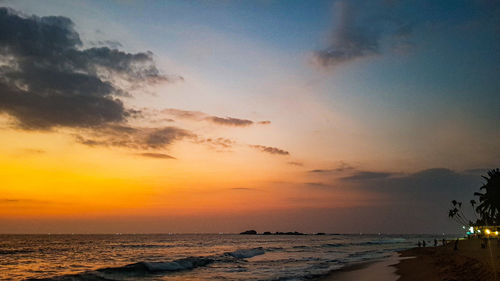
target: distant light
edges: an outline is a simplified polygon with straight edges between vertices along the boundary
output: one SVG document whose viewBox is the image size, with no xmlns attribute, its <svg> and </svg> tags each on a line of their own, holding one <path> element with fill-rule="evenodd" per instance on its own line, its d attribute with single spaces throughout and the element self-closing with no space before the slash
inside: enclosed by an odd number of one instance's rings
<svg viewBox="0 0 500 281">
<path fill-rule="evenodd" d="M 481 233 L 481 230 L 478 229 L 477 232 L 480 233 Z"/>
<path fill-rule="evenodd" d="M 495 235 L 498 235 L 498 231 L 495 231 Z"/>
<path fill-rule="evenodd" d="M 462 226 L 463 229 L 465 229 L 465 226 Z"/>
<path fill-rule="evenodd" d="M 486 229 L 485 232 L 485 234 L 489 235 L 491 232 L 489 229 Z"/>
<path fill-rule="evenodd" d="M 469 228 L 469 232 L 472 233 L 474 232 L 474 228 L 472 226 Z"/>
</svg>

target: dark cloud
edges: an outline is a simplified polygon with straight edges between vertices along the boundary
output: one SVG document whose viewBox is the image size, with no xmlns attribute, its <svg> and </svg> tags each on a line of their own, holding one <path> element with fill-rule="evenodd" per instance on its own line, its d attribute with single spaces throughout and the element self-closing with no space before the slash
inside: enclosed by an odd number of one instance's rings
<svg viewBox="0 0 500 281">
<path fill-rule="evenodd" d="M 177 117 L 178 118 L 189 119 L 199 121 L 207 121 L 219 125 L 240 127 L 244 127 L 249 126 L 256 122 L 249 120 L 230 117 L 222 117 L 212 116 L 202 112 L 198 111 L 193 111 L 183 110 L 170 108 L 162 110 L 162 113 Z M 260 121 L 259 124 L 269 124 L 271 121 Z"/>
<path fill-rule="evenodd" d="M 474 169 L 468 169 L 463 171 L 463 173 L 467 174 L 482 175 L 486 175 L 488 170 L 490 170 L 491 169 L 483 168 L 476 168 Z"/>
<path fill-rule="evenodd" d="M 336 218 L 334 223 L 345 227 L 351 225 L 353 229 L 375 232 L 386 231 L 397 233 L 456 233 L 462 229 L 448 218 L 448 210 L 450 206 L 450 201 L 454 199 L 464 202 L 464 210 L 469 218 L 474 218 L 469 201 L 474 198 L 473 194 L 482 184 L 482 178 L 478 175 L 455 171 L 444 168 L 434 168 L 407 174 L 394 173 L 390 176 L 375 177 L 368 180 L 354 180 L 338 182 L 311 182 L 304 185 L 312 192 L 319 189 L 335 192 L 341 189 L 348 190 L 361 195 L 373 196 L 379 199 L 366 202 L 366 206 L 358 206 L 351 208 L 338 208 L 332 201 L 332 215 Z M 335 188 L 328 188 L 330 184 Z M 338 212 L 343 215 L 334 215 Z M 343 220 L 344 215 L 348 218 Z M 367 227 L 366 223 L 372 227 Z"/>
<path fill-rule="evenodd" d="M 462 200 L 466 200 L 473 199 L 473 192 L 477 191 L 481 185 L 481 176 L 462 172 L 458 172 L 444 168 L 433 168 L 409 174 L 385 173 L 379 173 L 382 175 L 369 178 L 371 180 L 354 180 L 349 182 L 355 188 L 368 190 L 387 194 L 398 200 L 431 201 L 440 202 L 444 207 L 448 207 L 448 203 L 453 199 Z"/>
<path fill-rule="evenodd" d="M 137 155 L 139 155 L 144 157 L 160 159 L 176 159 L 176 158 L 166 154 L 160 153 L 141 153 Z"/>
<path fill-rule="evenodd" d="M 257 123 L 262 125 L 266 125 L 271 124 L 271 121 L 267 120 L 263 120 L 265 121 L 258 121 Z"/>
<path fill-rule="evenodd" d="M 354 174 L 353 175 L 341 178 L 341 180 L 348 181 L 358 181 L 378 179 L 390 177 L 390 176 L 394 175 L 393 173 L 383 172 L 360 171 L 359 171 Z"/>
<path fill-rule="evenodd" d="M 376 1 L 339 1 L 335 3 L 335 18 L 337 22 L 332 36 L 330 45 L 326 48 L 315 52 L 313 58 L 315 63 L 322 67 L 332 67 L 358 59 L 378 55 L 381 51 L 381 40 L 385 37 L 390 37 L 393 43 L 395 49 L 404 50 L 408 50 L 412 43 L 409 40 L 413 26 L 402 18 L 397 18 L 395 13 L 391 12 L 398 2 Z"/>
<path fill-rule="evenodd" d="M 289 152 L 275 147 L 271 147 L 260 145 L 250 145 L 250 147 L 260 150 L 260 151 L 272 154 L 279 155 L 287 155 L 291 154 Z"/>
<path fill-rule="evenodd" d="M 112 40 L 100 40 L 96 41 L 91 41 L 90 44 L 96 46 L 106 46 L 111 48 L 112 49 L 117 49 L 124 46 L 120 43 L 120 42 Z"/>
<path fill-rule="evenodd" d="M 82 49 L 82 42 L 70 19 L 65 17 L 47 16 L 49 17 L 23 16 L 8 8 L 0 8 L 0 111 L 8 114 L 16 119 L 19 127 L 26 129 L 48 129 L 59 126 L 85 128 L 100 126 L 112 122 L 123 122 L 135 112 L 125 108 L 119 97 L 129 95 L 126 90 L 126 84 L 141 85 L 169 81 L 168 77 L 161 74 L 154 63 L 152 53 L 148 52 L 132 54 L 106 47 Z"/>
</svg>

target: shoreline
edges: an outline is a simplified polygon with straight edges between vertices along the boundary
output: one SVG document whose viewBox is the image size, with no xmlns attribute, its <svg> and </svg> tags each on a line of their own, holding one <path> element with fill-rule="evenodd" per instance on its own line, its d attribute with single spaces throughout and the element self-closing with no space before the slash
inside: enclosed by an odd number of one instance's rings
<svg viewBox="0 0 500 281">
<path fill-rule="evenodd" d="M 500 280 L 500 239 L 490 239 L 486 248 L 481 247 L 482 240 L 478 239 L 472 239 L 470 240 L 460 240 L 458 246 L 458 250 L 454 250 L 454 242 L 451 242 L 444 246 L 413 248 L 397 252 L 386 258 L 353 264 L 333 271 L 327 275 L 316 280 L 322 281 L 419 281 L 423 280 L 430 281 L 452 280 L 457 281 L 473 281 Z"/>
</svg>

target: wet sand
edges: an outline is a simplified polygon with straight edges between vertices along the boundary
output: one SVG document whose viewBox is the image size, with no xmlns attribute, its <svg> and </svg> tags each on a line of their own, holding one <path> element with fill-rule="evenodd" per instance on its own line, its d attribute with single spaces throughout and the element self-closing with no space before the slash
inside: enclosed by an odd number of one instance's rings
<svg viewBox="0 0 500 281">
<path fill-rule="evenodd" d="M 325 281 L 334 281 L 332 280 L 341 281 L 395 281 L 398 279 L 398 275 L 395 274 L 396 268 L 392 266 L 398 263 L 401 258 L 396 252 L 394 255 L 388 258 L 381 260 L 369 262 L 361 263 L 349 266 L 333 272 L 327 276 L 318 280 Z"/>
</svg>

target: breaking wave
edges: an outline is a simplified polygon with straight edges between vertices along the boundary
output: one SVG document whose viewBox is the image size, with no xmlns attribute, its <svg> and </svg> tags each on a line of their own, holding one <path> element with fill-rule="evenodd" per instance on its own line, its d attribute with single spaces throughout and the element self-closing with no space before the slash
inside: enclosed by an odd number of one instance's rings
<svg viewBox="0 0 500 281">
<path fill-rule="evenodd" d="M 220 255 L 205 257 L 190 257 L 178 259 L 167 262 L 147 262 L 143 261 L 118 267 L 111 267 L 103 268 L 78 274 L 66 275 L 40 279 L 30 279 L 28 280 L 63 281 L 70 280 L 74 281 L 85 280 L 115 280 L 117 276 L 122 277 L 126 276 L 127 277 L 142 276 L 152 274 L 174 272 L 190 270 L 208 265 L 215 262 L 228 262 L 249 258 L 259 255 L 263 255 L 266 251 L 261 247 L 256 248 L 244 249 L 239 249 L 232 252 L 227 252 Z"/>
<path fill-rule="evenodd" d="M 259 247 L 260 248 L 242 249 L 241 249 L 231 252 L 224 253 L 227 255 L 231 256 L 235 258 L 250 258 L 259 255 L 263 255 L 265 252 L 263 248 Z"/>
</svg>

